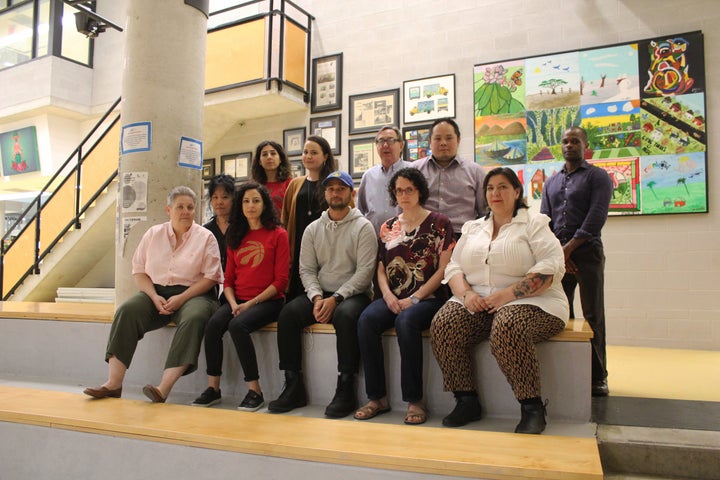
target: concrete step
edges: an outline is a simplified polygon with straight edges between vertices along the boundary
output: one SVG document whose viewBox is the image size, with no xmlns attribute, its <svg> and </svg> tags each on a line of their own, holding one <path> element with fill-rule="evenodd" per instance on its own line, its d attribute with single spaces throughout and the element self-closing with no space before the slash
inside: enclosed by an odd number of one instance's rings
<svg viewBox="0 0 720 480">
<path fill-rule="evenodd" d="M 716 480 L 720 478 L 720 431 L 713 431 L 609 425 L 598 425 L 597 436 L 604 471 L 610 475 L 635 475 L 646 476 L 641 478 L 671 478 Z M 708 419 L 708 421 L 717 423 L 717 419 Z M 614 478 L 635 478 L 622 476 Z"/>
</svg>

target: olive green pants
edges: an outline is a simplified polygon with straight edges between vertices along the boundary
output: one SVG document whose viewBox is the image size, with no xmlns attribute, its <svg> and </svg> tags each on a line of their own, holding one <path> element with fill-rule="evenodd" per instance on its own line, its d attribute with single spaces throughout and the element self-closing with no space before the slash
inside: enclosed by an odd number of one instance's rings
<svg viewBox="0 0 720 480">
<path fill-rule="evenodd" d="M 119 306 L 115 313 L 108 341 L 105 360 L 108 361 L 110 357 L 114 356 L 129 368 L 139 340 L 143 338 L 145 333 L 161 328 L 174 321 L 176 329 L 166 360 L 165 369 L 184 365 L 188 366 L 183 375 L 191 373 L 197 369 L 197 364 L 206 322 L 218 307 L 218 302 L 209 295 L 196 296 L 185 302 L 179 310 L 171 315 L 163 315 L 159 314 L 151 299 L 143 292 L 138 292 Z M 157 293 L 165 298 L 182 293 L 188 287 L 182 286 L 155 286 Z"/>
</svg>

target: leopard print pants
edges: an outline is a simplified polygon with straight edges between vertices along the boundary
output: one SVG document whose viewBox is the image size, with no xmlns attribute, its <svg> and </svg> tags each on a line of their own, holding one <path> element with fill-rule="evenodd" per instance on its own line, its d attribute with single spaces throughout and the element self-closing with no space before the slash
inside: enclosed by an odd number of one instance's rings
<svg viewBox="0 0 720 480">
<path fill-rule="evenodd" d="M 561 332 L 564 328 L 564 322 L 559 318 L 552 315 L 533 305 L 508 305 L 501 308 L 494 314 L 469 312 L 462 304 L 449 300 L 433 318 L 430 331 L 432 349 L 443 373 L 444 391 L 477 391 L 477 386 L 474 377 L 474 347 L 481 341 L 489 338 L 491 350 L 518 400 L 539 397 L 541 393 L 539 367 L 535 344 L 544 341 Z"/>
</svg>

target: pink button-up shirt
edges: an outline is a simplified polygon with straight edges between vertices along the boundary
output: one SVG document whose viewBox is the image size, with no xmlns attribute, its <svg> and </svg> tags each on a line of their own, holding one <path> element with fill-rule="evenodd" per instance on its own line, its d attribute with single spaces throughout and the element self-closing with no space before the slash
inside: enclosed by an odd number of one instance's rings
<svg viewBox="0 0 720 480">
<path fill-rule="evenodd" d="M 145 273 L 154 284 L 166 286 L 173 285 L 179 285 L 190 286 L 203 278 L 222 284 L 223 278 L 219 249 L 216 239 L 210 231 L 195 223 L 188 231 L 183 234 L 183 241 L 180 247 L 176 250 L 177 239 L 170 222 L 153 226 L 144 234 L 136 250 L 132 260 L 132 274 Z"/>
</svg>

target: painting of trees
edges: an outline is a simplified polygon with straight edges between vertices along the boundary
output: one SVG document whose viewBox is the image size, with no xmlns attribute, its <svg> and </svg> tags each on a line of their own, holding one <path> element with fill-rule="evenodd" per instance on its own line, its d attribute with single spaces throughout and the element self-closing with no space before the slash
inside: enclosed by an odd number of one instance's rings
<svg viewBox="0 0 720 480">
<path fill-rule="evenodd" d="M 554 95 L 556 94 L 556 88 L 562 85 L 566 85 L 568 82 L 562 79 L 554 78 L 556 79 L 551 79 L 545 80 L 539 83 L 539 87 L 550 88 L 551 90 L 551 94 Z"/>
</svg>

